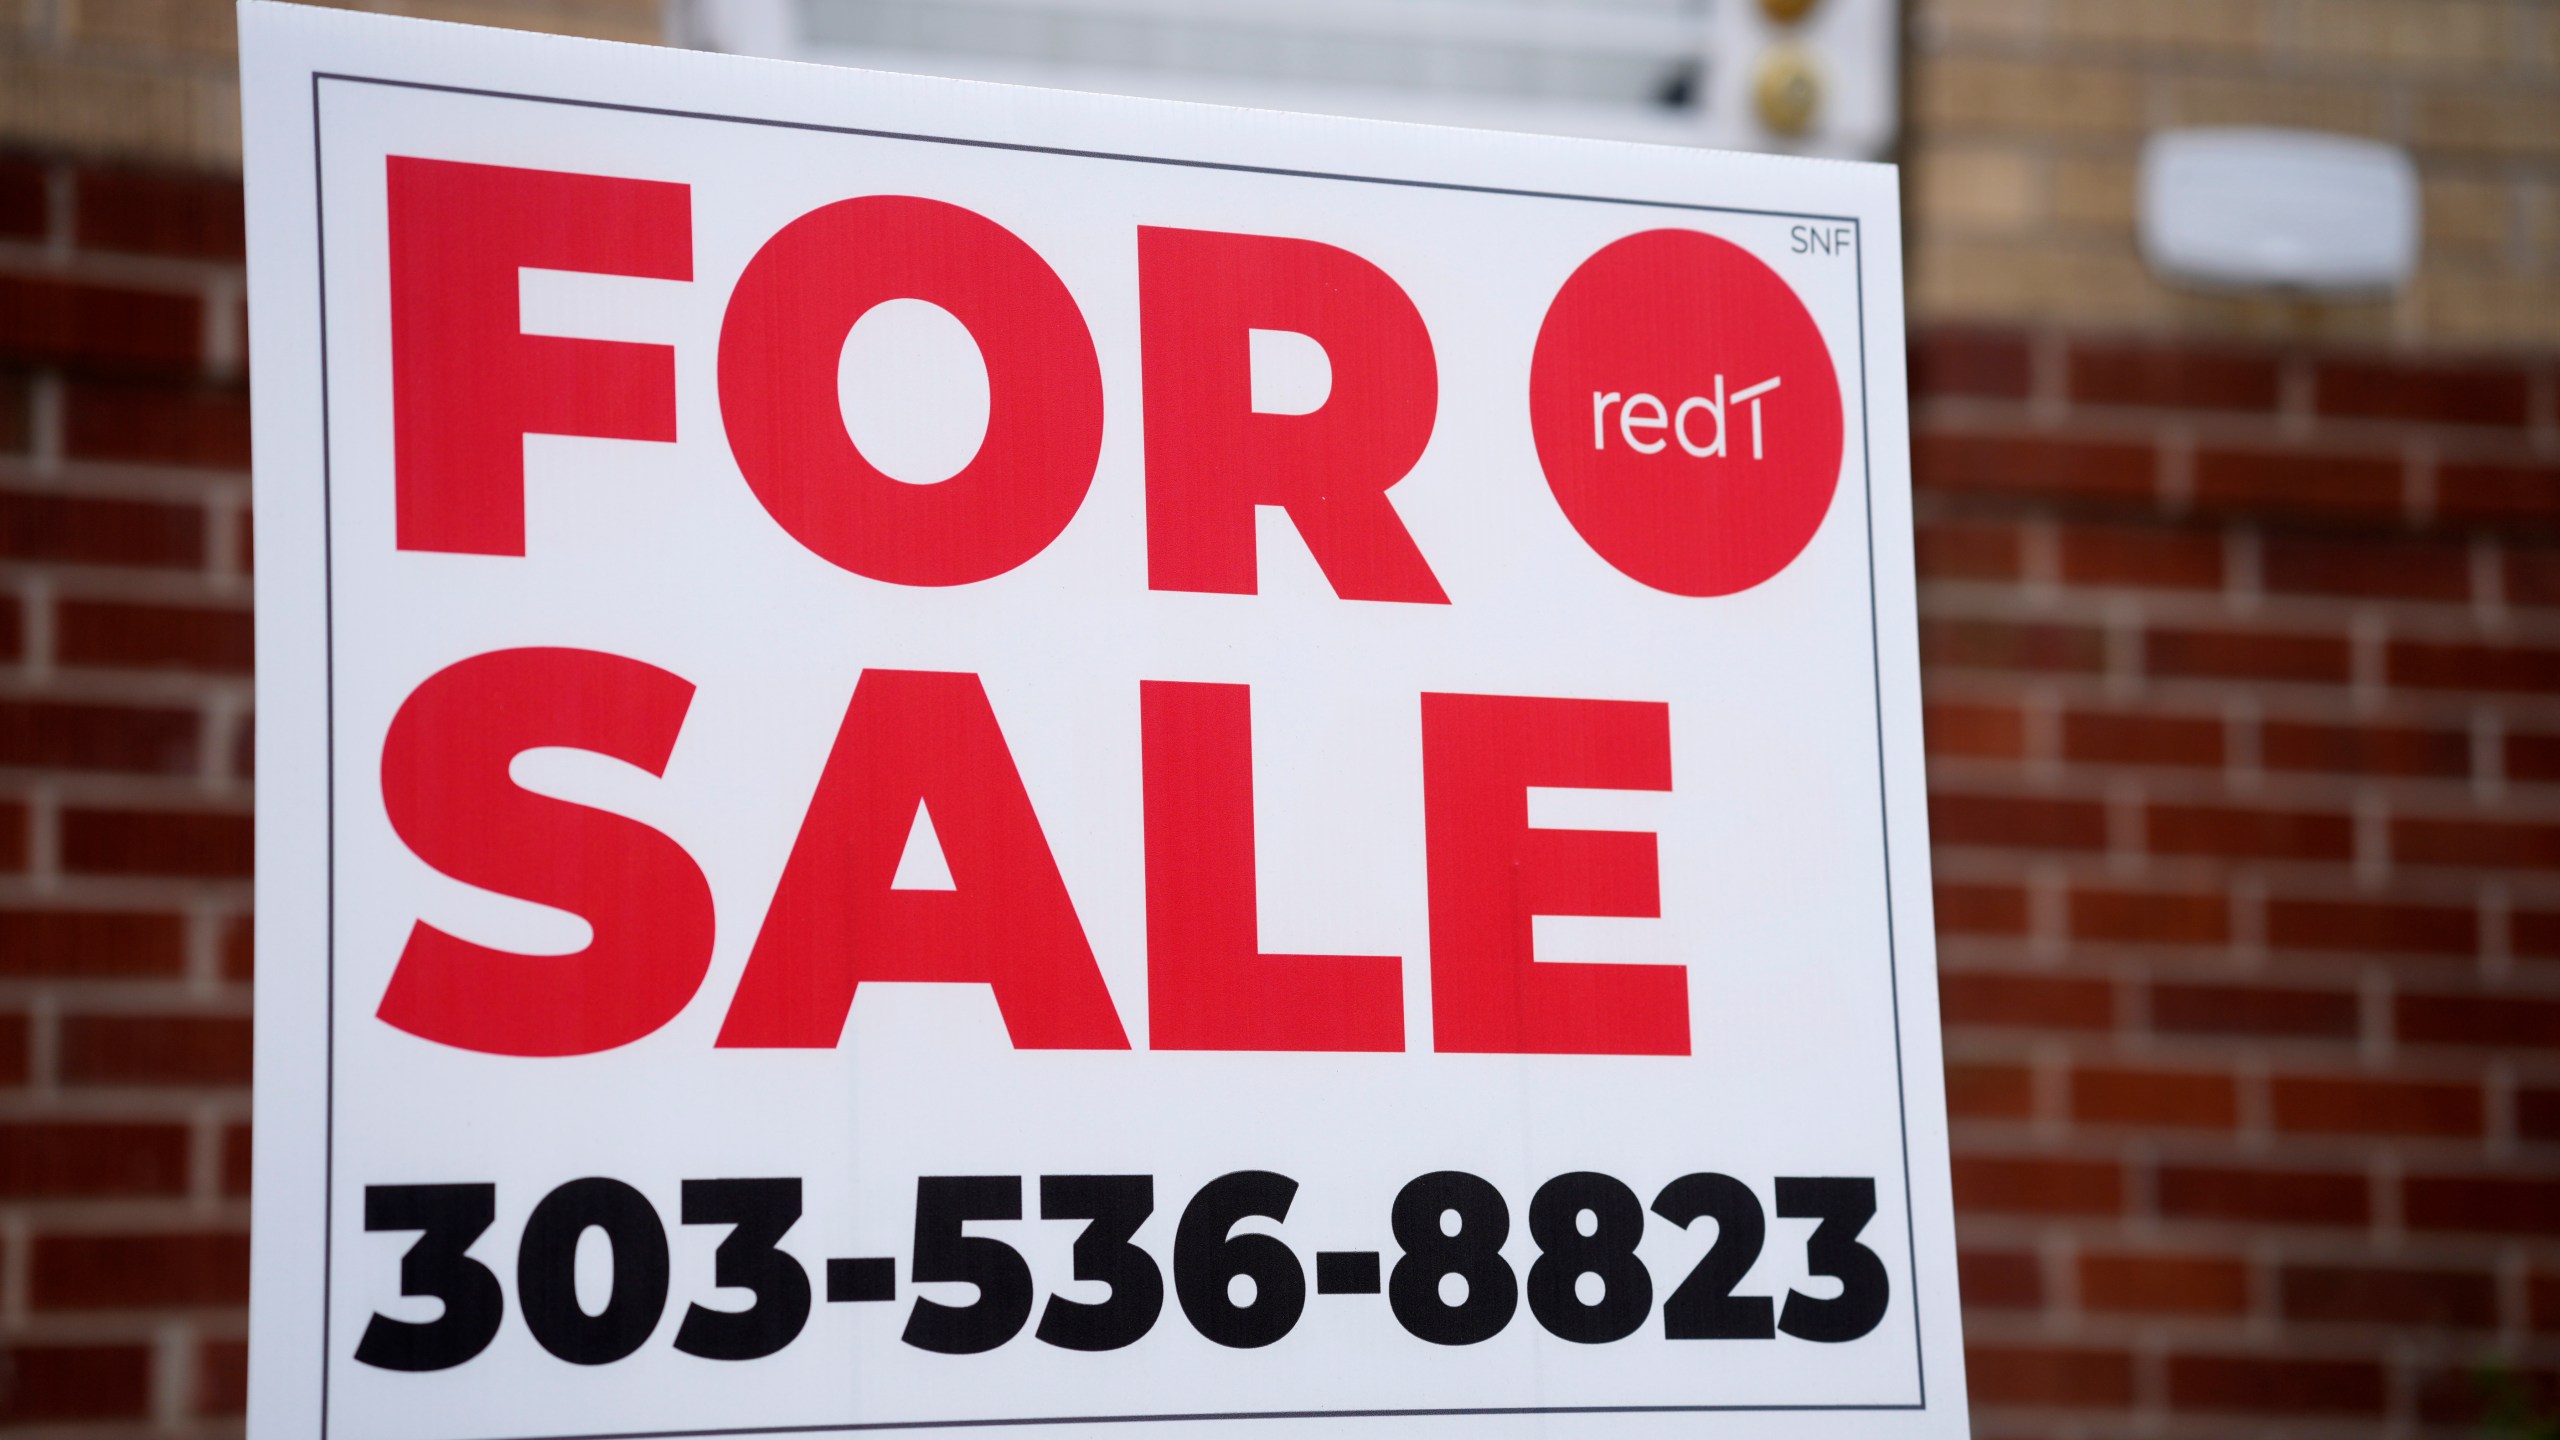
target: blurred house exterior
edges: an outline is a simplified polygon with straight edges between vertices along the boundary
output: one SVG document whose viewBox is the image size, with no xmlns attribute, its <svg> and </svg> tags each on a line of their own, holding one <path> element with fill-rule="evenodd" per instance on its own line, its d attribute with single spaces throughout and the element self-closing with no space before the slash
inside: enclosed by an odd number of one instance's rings
<svg viewBox="0 0 2560 1440">
<path fill-rule="evenodd" d="M 2552 0 L 1918 0 L 1906 17 L 1899 148 L 1907 164 L 1920 545 L 1942 964 L 1972 1393 L 1985 1437 L 2474 1434 L 2490 1361 L 2545 1415 L 2560 1407 L 2560 4 Z M 250 569 L 235 79 L 225 0 L 0 0 L 0 1339 L 9 1353 L 0 1424 L 96 1436 L 236 1432 L 244 1391 L 250 997 Z M 2409 146 L 2425 181 L 2424 263 L 2405 293 L 2356 304 L 2180 294 L 2150 277 L 2134 248 L 2134 158 L 2156 126 L 2300 124 Z M 384 9 L 640 40 L 670 33 L 658 0 L 421 0 Z"/>
<path fill-rule="evenodd" d="M 671 37 L 706 48 L 825 63 L 1269 108 L 1665 143 L 1874 158 L 1888 151 L 1898 123 L 1898 0 L 1412 0 L 668 0 Z"/>
<path fill-rule="evenodd" d="M 1932 0 L 1910 16 L 1909 181 L 1922 601 L 1940 929 L 1972 1397 L 1980 1436 L 2478 1433 L 2481 1364 L 2502 1356 L 2548 1422 L 2560 1402 L 2560 598 L 2560 4 Z M 2135 151 L 2153 126 L 2299 125 L 2393 140 L 2415 153 L 2425 189 L 2423 268 L 2405 294 L 2360 305 L 2180 295 L 2147 276 L 2132 244 Z"/>
</svg>

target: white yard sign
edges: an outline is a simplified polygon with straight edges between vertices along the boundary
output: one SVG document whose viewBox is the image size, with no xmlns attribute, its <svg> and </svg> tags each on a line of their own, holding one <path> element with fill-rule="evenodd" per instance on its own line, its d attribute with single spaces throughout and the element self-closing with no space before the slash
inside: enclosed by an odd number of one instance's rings
<svg viewBox="0 0 2560 1440">
<path fill-rule="evenodd" d="M 256 400 L 260 842 L 253 1434 L 438 1440 L 1064 1423 L 1237 1434 L 1961 1435 L 1964 1417 L 1921 786 L 1895 184 L 1890 169 L 1212 109 L 765 63 L 251 4 L 243 12 Z"/>
</svg>

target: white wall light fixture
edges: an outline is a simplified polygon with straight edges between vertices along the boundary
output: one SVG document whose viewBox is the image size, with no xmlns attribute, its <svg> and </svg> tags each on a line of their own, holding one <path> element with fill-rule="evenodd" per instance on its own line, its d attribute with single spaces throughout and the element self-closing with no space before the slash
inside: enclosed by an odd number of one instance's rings
<svg viewBox="0 0 2560 1440">
<path fill-rule="evenodd" d="M 2406 284 L 2414 272 L 2421 242 L 2417 171 L 2406 152 L 2393 145 L 2321 132 L 2264 128 L 2195 128 L 2156 132 L 2144 146 L 2139 186 L 2139 233 L 2143 255 L 2154 271 L 2173 283 L 2208 289 L 2279 289 L 2334 296 L 2387 293 Z"/>
</svg>

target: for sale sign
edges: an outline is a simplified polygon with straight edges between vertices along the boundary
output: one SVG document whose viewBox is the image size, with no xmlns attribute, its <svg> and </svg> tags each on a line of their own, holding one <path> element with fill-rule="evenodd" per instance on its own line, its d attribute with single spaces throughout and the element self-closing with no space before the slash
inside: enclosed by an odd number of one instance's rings
<svg viewBox="0 0 2560 1440">
<path fill-rule="evenodd" d="M 257 430 L 260 957 L 253 1431 L 455 1440 L 1148 1422 L 1201 1432 L 1516 1434 L 1958 1435 L 1963 1414 L 1922 807 L 1894 180 L 1889 169 L 1284 116 L 751 62 L 250 4 L 243 12 Z"/>
</svg>

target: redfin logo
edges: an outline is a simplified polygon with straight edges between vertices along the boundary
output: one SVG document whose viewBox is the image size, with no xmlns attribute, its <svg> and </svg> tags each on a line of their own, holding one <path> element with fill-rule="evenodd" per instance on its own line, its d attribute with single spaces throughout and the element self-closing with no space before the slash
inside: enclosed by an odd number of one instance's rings
<svg viewBox="0 0 2560 1440">
<path fill-rule="evenodd" d="M 1756 257 L 1726 241 L 1690 230 L 1656 230 L 1627 237 L 1601 249 L 1574 271 L 1550 306 L 1537 342 L 1531 373 L 1531 424 L 1544 474 L 1568 520 L 1593 549 L 1622 573 L 1656 589 L 1694 597 L 1730 594 L 1756 586 L 1784 570 L 1813 538 L 1836 490 L 1843 450 L 1842 406 L 1832 359 L 1812 319 L 1787 283 Z"/>
<path fill-rule="evenodd" d="M 1727 455 L 1727 405 L 1749 404 L 1752 459 L 1763 459 L 1765 446 L 1759 398 L 1782 385 L 1782 377 L 1772 377 L 1737 391 L 1728 403 L 1723 373 L 1714 376 L 1712 396 L 1692 396 L 1682 401 L 1666 423 L 1681 449 L 1694 458 L 1715 458 Z M 1644 391 L 1632 395 L 1594 391 L 1593 396 L 1593 449 L 1607 449 L 1609 406 L 1623 402 L 1617 427 L 1625 445 L 1641 453 L 1652 454 L 1664 451 L 1667 442 L 1659 438 L 1638 440 L 1636 430 L 1659 431 L 1665 427 L 1664 401 Z M 1692 437 L 1689 428 L 1693 411 L 1705 414 L 1713 425 L 1712 439 L 1702 443 Z"/>
</svg>

